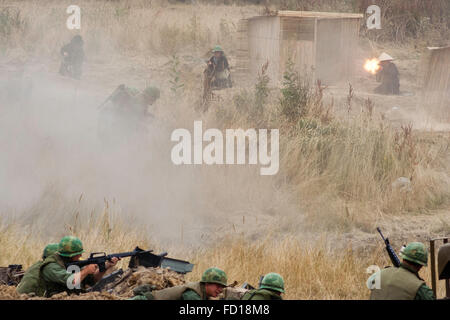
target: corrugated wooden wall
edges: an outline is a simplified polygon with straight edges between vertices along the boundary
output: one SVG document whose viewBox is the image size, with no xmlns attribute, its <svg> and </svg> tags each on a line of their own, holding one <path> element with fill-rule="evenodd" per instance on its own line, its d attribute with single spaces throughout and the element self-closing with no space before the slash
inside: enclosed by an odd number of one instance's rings
<svg viewBox="0 0 450 320">
<path fill-rule="evenodd" d="M 239 34 L 237 72 L 242 73 L 248 72 L 254 80 L 263 65 L 268 59 L 269 63 L 268 74 L 274 84 L 282 80 L 287 61 L 290 57 L 300 72 L 314 73 L 315 78 L 319 78 L 326 83 L 331 83 L 341 80 L 350 80 L 353 74 L 354 64 L 354 56 L 357 46 L 360 19 L 354 18 L 338 18 L 334 19 L 313 17 L 295 17 L 263 16 L 241 21 L 238 28 Z"/>
<path fill-rule="evenodd" d="M 280 60 L 280 24 L 279 22 L 280 18 L 275 16 L 271 17 L 261 17 L 249 20 L 248 29 L 249 57 L 250 59 L 250 72 L 253 78 L 256 78 L 261 69 L 262 66 L 268 59 L 269 65 L 267 73 L 273 82 L 279 79 L 279 69 L 278 64 Z"/>
<path fill-rule="evenodd" d="M 350 81 L 352 77 L 354 69 L 354 57 L 357 46 L 359 27 L 359 19 L 351 19 L 341 18 L 339 19 L 319 19 L 317 25 L 317 31 L 316 78 L 320 79 L 325 83 L 333 83 L 339 81 Z"/>
<path fill-rule="evenodd" d="M 280 77 L 281 79 L 289 59 L 295 64 L 298 71 L 302 73 L 307 72 L 312 74 L 312 68 L 315 64 L 314 51 L 315 50 L 314 46 L 315 18 L 287 18 L 283 17 L 281 20 L 281 34 L 282 39 L 280 53 L 279 70 Z"/>
<path fill-rule="evenodd" d="M 237 34 L 238 32 L 237 39 L 237 47 L 238 47 L 237 51 L 235 68 L 233 74 L 233 78 L 244 78 L 249 75 L 250 71 L 249 58 L 249 42 L 248 31 L 249 19 L 243 19 L 238 22 Z"/>
<path fill-rule="evenodd" d="M 450 47 L 446 47 L 444 48 L 440 48 L 430 49 L 425 52 L 422 58 L 421 63 L 419 83 L 422 88 L 422 103 L 428 108 L 434 108 L 439 109 L 444 112 L 446 112 L 447 119 L 450 119 Z"/>
</svg>

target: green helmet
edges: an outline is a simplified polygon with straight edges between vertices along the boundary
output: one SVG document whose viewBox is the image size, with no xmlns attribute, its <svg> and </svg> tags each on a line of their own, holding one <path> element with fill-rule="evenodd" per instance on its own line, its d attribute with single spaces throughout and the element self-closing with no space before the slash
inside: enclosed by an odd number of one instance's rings
<svg viewBox="0 0 450 320">
<path fill-rule="evenodd" d="M 59 244 L 57 243 L 52 243 L 50 244 L 49 244 L 45 247 L 43 252 L 42 259 L 45 259 L 51 255 L 57 252 L 58 250 Z"/>
<path fill-rule="evenodd" d="M 425 266 L 427 266 L 428 257 L 428 253 L 423 243 L 417 242 L 413 242 L 409 244 L 401 251 L 401 255 L 403 259 L 411 262 Z"/>
<path fill-rule="evenodd" d="M 217 45 L 213 48 L 212 52 L 214 53 L 215 52 L 224 52 L 221 46 Z"/>
<path fill-rule="evenodd" d="M 66 236 L 61 239 L 61 240 L 58 247 L 58 254 L 64 257 L 71 257 L 82 254 L 84 252 L 82 243 L 80 239 L 76 237 L 72 236 Z"/>
<path fill-rule="evenodd" d="M 227 277 L 226 273 L 222 270 L 218 268 L 214 267 L 207 269 L 203 274 L 200 282 L 205 283 L 215 283 L 220 284 L 224 286 L 227 286 Z"/>
<path fill-rule="evenodd" d="M 143 94 L 148 97 L 154 98 L 155 100 L 159 98 L 160 96 L 160 90 L 158 88 L 154 87 L 148 87 L 144 89 Z"/>
<path fill-rule="evenodd" d="M 284 290 L 284 281 L 282 277 L 282 276 L 276 273 L 269 273 L 264 276 L 264 277 L 261 282 L 260 287 L 262 289 L 267 289 L 277 291 L 282 293 L 286 292 Z"/>
</svg>

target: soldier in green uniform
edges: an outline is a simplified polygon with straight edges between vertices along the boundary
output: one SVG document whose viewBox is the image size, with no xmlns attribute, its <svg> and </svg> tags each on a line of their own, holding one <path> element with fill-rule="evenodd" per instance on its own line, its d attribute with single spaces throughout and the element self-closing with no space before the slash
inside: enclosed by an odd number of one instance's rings
<svg viewBox="0 0 450 320">
<path fill-rule="evenodd" d="M 268 273 L 263 278 L 258 289 L 251 290 L 245 293 L 241 299 L 242 300 L 282 300 L 281 294 L 285 292 L 284 289 L 284 281 L 281 275 L 277 273 Z"/>
<path fill-rule="evenodd" d="M 435 300 L 433 292 L 426 284 L 424 280 L 420 278 L 418 272 L 423 266 L 427 266 L 428 256 L 427 250 L 423 244 L 419 242 L 411 242 L 401 252 L 402 262 L 399 268 L 393 267 L 388 267 L 373 274 L 368 280 L 368 285 L 371 290 L 370 300 Z M 379 288 L 376 288 L 376 280 L 379 276 Z"/>
<path fill-rule="evenodd" d="M 56 293 L 60 293 L 65 291 L 69 293 L 79 292 L 82 285 L 93 285 L 102 278 L 105 272 L 99 272 L 97 265 L 92 264 L 85 267 L 77 273 L 68 272 L 65 266 L 65 264 L 71 261 L 78 261 L 84 251 L 81 240 L 72 236 L 67 236 L 62 238 L 58 246 L 58 251 L 47 257 L 41 262 L 39 266 L 29 271 L 28 277 L 23 279 L 18 293 L 24 293 L 29 294 L 33 293 L 38 296 L 42 296 L 49 297 Z M 106 269 L 112 268 L 117 263 L 118 259 L 114 257 L 111 262 L 106 262 Z"/>
<path fill-rule="evenodd" d="M 230 74 L 230 67 L 227 59 L 221 46 L 217 45 L 212 51 L 214 55 L 208 60 L 207 64 L 208 68 L 208 72 L 212 77 L 212 81 L 211 86 L 217 88 L 231 88 L 232 84 Z"/>
<path fill-rule="evenodd" d="M 23 277 L 21 281 L 18 285 L 16 289 L 19 294 L 26 293 L 36 292 L 36 286 L 37 282 L 33 278 L 37 276 L 37 272 L 45 259 L 53 254 L 57 252 L 59 244 L 57 243 L 51 243 L 44 248 L 42 256 L 42 260 L 35 263 L 29 268 L 28 268 Z"/>
<path fill-rule="evenodd" d="M 107 104 L 101 111 L 99 117 L 99 134 L 102 139 L 107 140 L 111 137 L 117 137 L 117 131 L 124 137 L 132 139 L 136 133 L 146 133 L 146 128 L 147 120 L 153 118 L 153 114 L 148 111 L 148 107 L 154 104 L 156 100 L 160 98 L 160 90 L 154 86 L 147 87 L 142 91 L 120 84 L 115 90 L 105 101 L 101 106 Z"/>
<path fill-rule="evenodd" d="M 206 270 L 203 274 L 200 282 L 193 282 L 182 285 L 155 291 L 151 291 L 151 287 L 148 285 L 144 285 L 137 288 L 133 292 L 137 295 L 130 300 L 207 300 L 211 297 L 217 297 L 227 285 L 227 277 L 224 271 L 215 267 L 213 267 Z"/>
</svg>

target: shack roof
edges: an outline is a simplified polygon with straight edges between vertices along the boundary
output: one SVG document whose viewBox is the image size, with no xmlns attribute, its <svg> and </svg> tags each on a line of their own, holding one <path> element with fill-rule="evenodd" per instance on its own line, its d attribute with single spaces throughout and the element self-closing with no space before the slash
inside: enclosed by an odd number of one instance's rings
<svg viewBox="0 0 450 320">
<path fill-rule="evenodd" d="M 450 46 L 445 46 L 447 47 L 427 47 L 428 50 L 445 50 L 450 49 Z"/>
<path fill-rule="evenodd" d="M 277 11 L 276 14 L 252 17 L 248 19 L 251 19 L 269 17 L 277 16 L 281 17 L 302 18 L 309 18 L 330 19 L 338 19 L 345 18 L 360 19 L 364 17 L 364 14 L 350 13 L 328 12 L 301 11 Z"/>
</svg>

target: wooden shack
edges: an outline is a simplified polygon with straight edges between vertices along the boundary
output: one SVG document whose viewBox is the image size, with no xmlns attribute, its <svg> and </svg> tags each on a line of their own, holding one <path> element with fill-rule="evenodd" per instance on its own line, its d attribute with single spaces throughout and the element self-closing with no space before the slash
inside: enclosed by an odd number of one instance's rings
<svg viewBox="0 0 450 320">
<path fill-rule="evenodd" d="M 419 85 L 422 89 L 422 95 L 421 104 L 423 104 L 425 108 L 432 109 L 439 112 L 439 116 L 444 116 L 446 120 L 450 120 L 450 46 L 445 47 L 428 47 L 421 57 L 419 75 Z"/>
<path fill-rule="evenodd" d="M 241 20 L 238 27 L 239 37 L 236 71 L 245 74 L 249 74 L 254 79 L 265 62 L 269 61 L 268 73 L 274 83 L 282 80 L 283 74 L 289 58 L 300 72 L 309 72 L 313 78 L 329 84 L 344 80 L 349 80 L 353 74 L 354 64 L 354 56 L 357 46 L 360 24 L 363 14 L 340 13 L 297 11 L 279 11 L 274 15 L 253 17 L 248 19 Z"/>
</svg>

